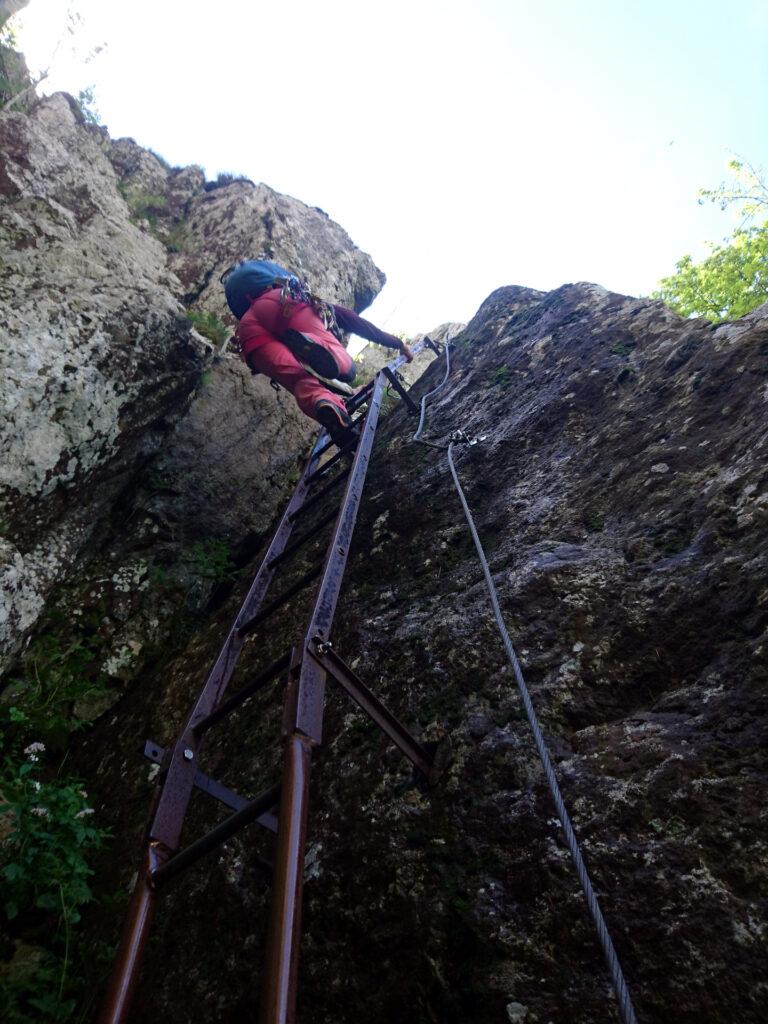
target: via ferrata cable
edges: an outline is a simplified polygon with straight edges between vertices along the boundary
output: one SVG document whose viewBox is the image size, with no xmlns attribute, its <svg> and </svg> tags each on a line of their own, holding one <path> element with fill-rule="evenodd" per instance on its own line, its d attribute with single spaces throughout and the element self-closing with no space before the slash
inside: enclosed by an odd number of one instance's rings
<svg viewBox="0 0 768 1024">
<path fill-rule="evenodd" d="M 623 1024 L 637 1024 L 636 1015 L 620 963 L 593 887 L 568 813 L 560 789 L 534 706 L 500 608 L 497 592 L 481 542 L 453 460 L 453 449 L 457 441 L 452 438 L 447 446 L 447 456 L 450 471 L 478 554 L 497 625 L 509 660 L 512 667 L 535 743 L 566 840 L 609 970 Z M 437 393 L 447 382 L 450 371 L 450 342 L 445 342 L 446 372 L 440 384 L 422 397 L 419 426 L 413 437 L 413 441 L 439 448 L 446 447 L 422 439 L 427 400 Z M 468 439 L 460 430 L 456 435 L 465 443 Z"/>
</svg>

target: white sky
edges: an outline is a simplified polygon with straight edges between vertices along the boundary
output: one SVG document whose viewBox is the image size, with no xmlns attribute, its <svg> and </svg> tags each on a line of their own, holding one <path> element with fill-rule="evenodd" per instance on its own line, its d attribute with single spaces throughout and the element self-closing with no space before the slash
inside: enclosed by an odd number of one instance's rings
<svg viewBox="0 0 768 1024">
<path fill-rule="evenodd" d="M 97 108 L 113 136 L 129 135 L 175 164 L 200 163 L 211 178 L 221 171 L 239 172 L 327 211 L 388 275 L 388 284 L 367 315 L 389 330 L 415 333 L 449 320 L 468 320 L 493 288 L 510 283 L 549 289 L 568 281 L 591 280 L 622 293 L 648 293 L 684 253 L 705 254 L 704 240 L 719 240 L 734 227 L 734 216 L 696 204 L 696 190 L 718 185 L 733 154 L 768 166 L 768 4 L 763 0 L 579 0 L 390 0 L 384 5 L 361 0 L 294 1 L 284 4 L 222 0 L 206 7 L 170 0 L 79 0 L 78 58 L 70 59 L 69 42 L 59 47 L 45 91 L 95 86 Z M 21 47 L 34 68 L 46 66 L 63 31 L 67 6 L 55 0 L 34 0 L 16 20 Z M 89 48 L 105 41 L 107 50 L 86 65 L 82 58 Z"/>
</svg>

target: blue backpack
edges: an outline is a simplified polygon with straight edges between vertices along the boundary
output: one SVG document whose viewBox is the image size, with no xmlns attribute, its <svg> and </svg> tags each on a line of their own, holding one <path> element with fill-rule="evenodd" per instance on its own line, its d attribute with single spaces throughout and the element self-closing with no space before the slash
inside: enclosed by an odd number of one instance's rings
<svg viewBox="0 0 768 1024">
<path fill-rule="evenodd" d="M 234 316 L 239 320 L 250 307 L 251 303 L 263 292 L 274 286 L 277 280 L 281 283 L 287 279 L 296 279 L 292 273 L 276 263 L 264 260 L 247 260 L 230 267 L 221 277 L 228 305 Z"/>
</svg>

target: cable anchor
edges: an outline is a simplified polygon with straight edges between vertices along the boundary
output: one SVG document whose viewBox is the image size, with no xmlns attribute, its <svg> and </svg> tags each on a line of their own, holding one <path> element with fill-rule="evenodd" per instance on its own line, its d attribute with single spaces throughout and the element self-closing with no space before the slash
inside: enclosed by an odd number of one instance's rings
<svg viewBox="0 0 768 1024">
<path fill-rule="evenodd" d="M 486 435 L 475 437 L 469 435 L 464 431 L 460 429 L 456 429 L 450 437 L 451 443 L 458 444 L 468 444 L 470 447 L 486 440 Z"/>
</svg>

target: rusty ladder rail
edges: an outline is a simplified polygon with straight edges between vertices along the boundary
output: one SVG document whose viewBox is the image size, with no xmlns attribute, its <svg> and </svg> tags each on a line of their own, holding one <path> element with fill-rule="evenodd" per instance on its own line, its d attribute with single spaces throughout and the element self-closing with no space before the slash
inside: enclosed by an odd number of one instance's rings
<svg viewBox="0 0 768 1024">
<path fill-rule="evenodd" d="M 261 1024 L 291 1024 L 295 1021 L 305 841 L 312 748 L 321 744 L 326 676 L 332 677 L 424 776 L 429 776 L 433 759 L 333 650 L 330 635 L 386 387 L 395 387 L 410 412 L 419 412 L 395 373 L 404 360 L 402 356 L 392 361 L 347 405 L 353 413 L 368 401 L 351 466 L 329 479 L 328 475 L 352 450 L 339 451 L 321 466 L 318 460 L 332 445 L 323 433 L 318 438 L 245 599 L 205 683 L 174 744 L 166 750 L 148 740 L 144 756 L 162 766 L 161 786 L 153 804 L 141 864 L 128 910 L 122 939 L 100 1015 L 100 1024 L 123 1024 L 127 1019 L 160 887 L 253 821 L 277 836 L 270 930 L 262 992 Z M 285 749 L 282 783 L 272 785 L 250 800 L 233 792 L 197 769 L 206 731 L 287 670 L 282 733 Z M 322 573 L 322 578 L 301 644 L 270 665 L 225 701 L 225 692 L 247 638 L 266 618 Z M 313 534 L 306 530 L 289 545 L 292 530 L 306 512 L 347 481 L 323 566 L 306 574 L 265 607 L 264 600 L 276 570 Z M 195 787 L 235 812 L 180 851 L 182 826 Z M 436 346 L 427 338 L 413 349 Z M 327 514 L 319 522 L 326 525 L 333 517 Z M 308 493 L 318 481 L 322 486 L 313 494 Z"/>
</svg>

